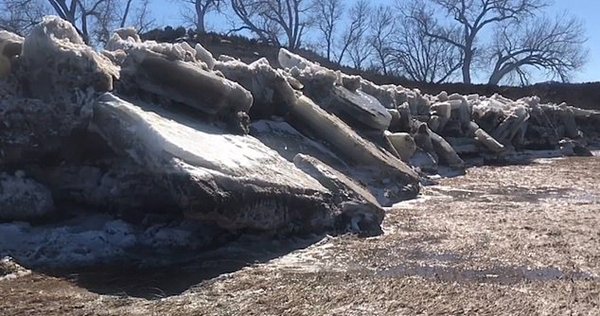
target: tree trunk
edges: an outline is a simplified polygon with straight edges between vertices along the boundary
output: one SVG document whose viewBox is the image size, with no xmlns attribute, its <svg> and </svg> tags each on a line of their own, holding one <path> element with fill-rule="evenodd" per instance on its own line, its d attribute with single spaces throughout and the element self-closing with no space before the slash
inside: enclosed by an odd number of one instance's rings
<svg viewBox="0 0 600 316">
<path fill-rule="evenodd" d="M 199 15 L 197 21 L 197 25 L 196 25 L 198 34 L 199 33 L 205 33 L 206 31 L 205 29 L 204 16 Z"/>
<path fill-rule="evenodd" d="M 382 55 L 384 54 L 380 54 L 381 63 L 383 72 L 383 73 L 386 77 L 388 75 L 386 59 L 384 58 L 386 57 Z"/>
<path fill-rule="evenodd" d="M 197 19 L 196 24 L 197 32 L 200 33 L 205 33 L 205 20 L 206 10 L 205 10 L 201 7 L 200 6 L 201 1 L 196 1 L 196 11 Z"/>
<path fill-rule="evenodd" d="M 501 80 L 508 74 L 518 68 L 518 66 L 514 64 L 510 65 L 506 65 L 494 71 L 490 77 L 488 84 L 494 85 L 498 85 Z"/>
<path fill-rule="evenodd" d="M 342 49 L 338 58 L 338 59 L 337 63 L 341 65 L 341 64 L 343 60 L 343 58 L 348 48 L 349 44 L 347 42 Z"/>
<path fill-rule="evenodd" d="M 87 25 L 87 17 L 86 15 L 82 15 L 81 20 L 81 24 L 82 26 L 81 31 L 81 35 L 85 43 L 89 45 L 90 43 L 90 39 L 88 34 Z"/>
<path fill-rule="evenodd" d="M 287 44 L 289 50 L 293 51 L 298 48 L 297 42 L 298 40 L 297 36 L 296 36 L 294 31 L 291 30 L 293 29 L 289 29 L 286 33 L 288 40 L 288 46 Z"/>
<path fill-rule="evenodd" d="M 498 85 L 500 80 L 502 79 L 503 75 L 499 72 L 494 72 L 490 77 L 490 78 L 488 82 L 489 85 Z"/>
<path fill-rule="evenodd" d="M 124 28 L 126 25 L 127 20 L 129 13 L 131 5 L 131 4 L 133 0 L 127 0 L 126 5 L 122 18 L 120 25 L 121 28 Z"/>
<path fill-rule="evenodd" d="M 462 67 L 463 83 L 467 84 L 471 84 L 471 77 L 470 70 L 473 57 L 473 52 L 469 49 L 465 50 L 465 54 L 464 61 Z"/>
<path fill-rule="evenodd" d="M 327 60 L 330 61 L 331 61 L 331 36 L 328 36 L 327 39 Z"/>
</svg>

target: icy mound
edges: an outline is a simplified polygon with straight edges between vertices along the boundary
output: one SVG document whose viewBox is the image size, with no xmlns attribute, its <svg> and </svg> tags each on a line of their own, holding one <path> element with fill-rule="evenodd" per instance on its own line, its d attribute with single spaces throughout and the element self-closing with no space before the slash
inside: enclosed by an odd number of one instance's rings
<svg viewBox="0 0 600 316">
<path fill-rule="evenodd" d="M 228 56 L 214 56 L 200 45 L 187 40 L 172 44 L 142 41 L 133 29 L 117 30 L 102 53 L 86 45 L 69 23 L 56 17 L 47 17 L 24 39 L 6 32 L 0 32 L 0 137 L 0 170 L 22 170 L 15 177 L 3 175 L 0 181 L 0 219 L 8 221 L 0 225 L 0 255 L 14 255 L 26 261 L 48 262 L 66 260 L 86 262 L 122 256 L 137 247 L 175 247 L 195 245 L 192 231 L 203 230 L 208 236 L 216 235 L 212 228 L 234 234 L 258 232 L 281 236 L 326 232 L 371 235 L 380 233 L 385 207 L 417 195 L 426 173 L 463 172 L 465 167 L 489 162 L 510 163 L 529 157 L 528 150 L 542 150 L 553 155 L 591 155 L 585 146 L 600 133 L 600 113 L 564 105 L 542 104 L 537 96 L 514 101 L 498 95 L 490 96 L 447 94 L 429 95 L 397 85 L 380 85 L 324 67 L 281 48 L 278 67 L 263 59 L 247 64 Z M 200 224 L 187 230 L 167 230 L 147 225 L 147 218 L 164 217 L 162 224 L 190 220 Z M 84 220 L 77 211 L 82 208 L 102 215 Z M 9 221 L 37 219 L 36 225 Z M 48 217 L 56 222 L 46 227 L 43 221 Z"/>
<path fill-rule="evenodd" d="M 94 127 L 116 151 L 123 151 L 139 164 L 144 166 L 164 183 L 187 216 L 200 220 L 215 221 L 222 227 L 229 229 L 240 229 L 251 227 L 256 229 L 273 230 L 288 228 L 292 230 L 319 229 L 332 225 L 335 218 L 335 206 L 327 206 L 327 190 L 314 179 L 301 171 L 253 137 L 227 134 L 217 128 L 175 115 L 159 108 L 148 107 L 144 109 L 107 94 L 100 98 L 94 109 Z"/>
</svg>

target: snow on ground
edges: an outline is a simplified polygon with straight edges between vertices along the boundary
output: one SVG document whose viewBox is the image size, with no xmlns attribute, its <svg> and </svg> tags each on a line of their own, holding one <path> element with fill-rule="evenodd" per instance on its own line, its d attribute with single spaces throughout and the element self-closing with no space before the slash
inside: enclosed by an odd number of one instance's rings
<svg viewBox="0 0 600 316">
<path fill-rule="evenodd" d="M 32 219 L 46 215 L 53 210 L 53 201 L 51 193 L 46 187 L 34 181 L 24 178 L 24 173 L 21 171 L 14 176 L 10 176 L 4 173 L 0 174 L 0 219 L 9 220 L 13 219 L 24 220 Z"/>
<path fill-rule="evenodd" d="M 9 257 L 5 257 L 0 259 L 0 281 L 10 280 L 31 274 L 30 270 L 24 268 L 17 263 Z"/>
<path fill-rule="evenodd" d="M 211 241 L 209 232 L 198 224 L 184 221 L 168 224 L 156 224 L 145 227 L 134 226 L 114 217 L 107 215 L 98 214 L 96 215 L 83 215 L 70 220 L 59 223 L 35 226 L 25 222 L 18 222 L 0 223 L 0 258 L 8 256 L 25 265 L 41 265 L 53 267 L 68 265 L 73 266 L 117 261 L 121 259 L 136 259 L 136 255 L 145 256 L 144 264 L 160 264 L 163 256 L 176 249 L 187 249 L 192 250 L 204 247 Z M 148 251 L 158 255 L 148 257 Z"/>
</svg>

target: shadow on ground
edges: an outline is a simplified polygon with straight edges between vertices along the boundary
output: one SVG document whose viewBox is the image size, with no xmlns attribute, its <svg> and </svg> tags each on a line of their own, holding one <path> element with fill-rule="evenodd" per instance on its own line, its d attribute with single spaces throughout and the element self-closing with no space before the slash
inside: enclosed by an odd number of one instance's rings
<svg viewBox="0 0 600 316">
<path fill-rule="evenodd" d="M 213 250 L 201 252 L 190 259 L 189 253 L 180 253 L 172 252 L 169 259 L 178 264 L 171 264 L 165 263 L 160 265 L 146 266 L 143 260 L 136 260 L 136 263 L 124 262 L 120 264 L 100 265 L 72 268 L 44 268 L 26 267 L 34 272 L 67 280 L 78 286 L 98 294 L 142 298 L 151 300 L 179 295 L 187 290 L 208 280 L 231 273 L 256 264 L 264 263 L 299 249 L 305 248 L 321 240 L 325 236 L 315 236 L 308 238 L 295 238 L 284 240 L 259 241 L 253 236 L 243 236 Z M 185 258 L 183 262 L 180 258 Z"/>
</svg>

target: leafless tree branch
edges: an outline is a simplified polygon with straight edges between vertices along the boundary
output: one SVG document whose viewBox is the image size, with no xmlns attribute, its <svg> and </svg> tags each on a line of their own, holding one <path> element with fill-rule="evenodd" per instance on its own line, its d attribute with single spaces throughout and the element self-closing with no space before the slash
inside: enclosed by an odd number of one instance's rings
<svg viewBox="0 0 600 316">
<path fill-rule="evenodd" d="M 286 40 L 286 46 L 291 49 L 295 49 L 301 46 L 303 37 L 311 22 L 309 12 L 313 3 L 308 0 L 231 0 L 231 7 L 234 13 L 245 27 L 263 40 L 280 45 L 282 35 Z"/>
<path fill-rule="evenodd" d="M 326 58 L 331 61 L 334 48 L 336 31 L 338 24 L 342 18 L 344 10 L 344 5 L 342 0 L 315 0 L 314 6 L 315 14 L 315 22 L 321 37 L 324 42 L 322 46 L 324 46 Z"/>
<path fill-rule="evenodd" d="M 479 52 L 477 45 L 481 32 L 489 26 L 509 21 L 518 22 L 530 17 L 540 9 L 548 5 L 548 0 L 412 0 L 410 4 L 413 21 L 422 28 L 425 35 L 448 43 L 461 50 L 463 58 L 461 69 L 464 83 L 471 83 L 471 73 L 473 64 Z M 442 25 L 434 17 L 440 13 L 450 18 L 450 22 Z"/>
<path fill-rule="evenodd" d="M 350 8 L 349 15 L 349 24 L 345 29 L 346 31 L 342 33 L 340 44 L 341 49 L 337 54 L 337 61 L 340 65 L 344 60 L 345 54 L 352 50 L 355 56 L 351 58 L 355 64 L 363 59 L 361 55 L 362 55 L 360 46 L 366 41 L 365 38 L 369 29 L 369 21 L 371 13 L 370 5 L 368 0 L 359 0 Z"/>
<path fill-rule="evenodd" d="M 456 72 L 462 65 L 463 55 L 460 49 L 446 41 L 426 35 L 424 31 L 419 25 L 415 24 L 413 19 L 409 16 L 404 16 L 399 18 L 399 24 L 390 38 L 391 51 L 390 62 L 391 67 L 395 69 L 395 72 L 403 74 L 412 80 L 421 82 L 440 83 L 452 78 Z"/>
<path fill-rule="evenodd" d="M 393 14 L 392 7 L 381 5 L 377 7 L 377 8 L 371 18 L 369 40 L 375 55 L 376 55 L 375 62 L 380 68 L 384 75 L 388 75 L 389 66 L 388 63 L 392 53 L 391 38 L 396 31 L 396 18 Z"/>
<path fill-rule="evenodd" d="M 553 77 L 557 77 L 563 81 L 568 81 L 571 73 L 581 68 L 587 60 L 588 52 L 583 46 L 586 41 L 584 24 L 575 17 L 567 18 L 560 16 L 553 20 L 545 17 L 532 20 L 527 23 L 513 23 L 497 28 L 490 57 L 494 66 L 489 80 L 489 84 L 497 84 L 509 75 L 517 75 L 521 84 L 529 83 L 529 73 L 526 68 L 536 68 Z"/>
</svg>

